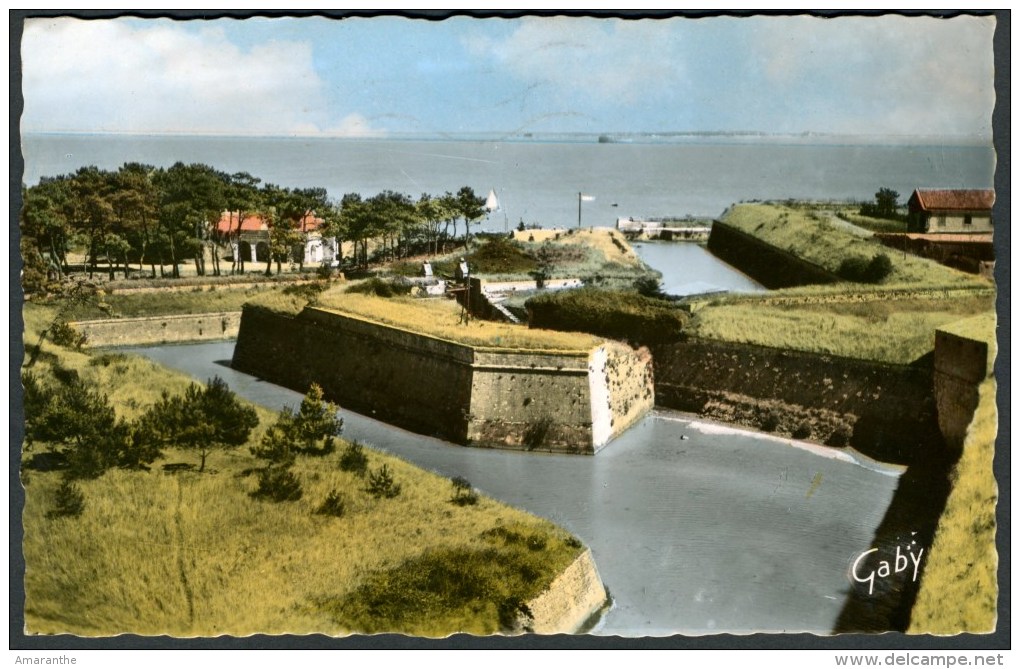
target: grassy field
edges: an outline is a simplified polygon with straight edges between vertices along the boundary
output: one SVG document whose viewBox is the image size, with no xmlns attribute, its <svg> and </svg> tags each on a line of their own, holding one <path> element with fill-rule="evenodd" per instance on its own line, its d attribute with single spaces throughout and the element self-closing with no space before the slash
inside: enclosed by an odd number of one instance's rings
<svg viewBox="0 0 1020 669">
<path fill-rule="evenodd" d="M 248 445 L 210 455 L 206 472 L 164 473 L 164 463 L 195 463 L 197 454 L 170 449 L 146 471 L 113 469 L 94 480 L 79 481 L 86 505 L 81 517 L 48 518 L 61 477 L 60 471 L 23 470 L 26 621 L 28 633 L 103 636 L 121 634 L 192 636 L 393 631 L 435 637 L 457 632 L 498 633 L 507 610 L 537 594 L 583 550 L 578 541 L 546 521 L 480 496 L 476 505 L 454 505 L 452 481 L 367 448 L 370 471 L 386 465 L 402 488 L 400 496 L 390 499 L 372 497 L 362 476 L 338 468 L 339 452 L 325 456 L 299 456 L 294 468 L 305 490 L 300 500 L 276 504 L 249 497 L 257 485 L 255 469 L 265 464 L 249 454 Z M 157 399 L 161 390 L 180 393 L 191 380 L 148 361 L 113 353 L 91 355 L 44 344 L 32 373 L 50 379 L 54 365 L 77 370 L 83 379 L 107 394 L 120 417 L 135 418 Z M 55 312 L 30 305 L 26 308 L 26 340 L 32 345 Z M 346 513 L 338 518 L 313 513 L 332 491 L 346 501 Z M 260 424 L 248 442 L 255 445 L 276 415 L 259 408 Z M 46 450 L 45 444 L 35 444 L 31 455 Z"/>
<path fill-rule="evenodd" d="M 902 364 L 908 364 L 933 350 L 936 328 L 967 317 L 994 311 L 993 297 L 989 295 L 946 299 L 911 299 L 895 300 L 877 299 L 859 302 L 804 302 L 788 305 L 770 305 L 749 300 L 707 306 L 694 313 L 688 332 L 699 337 Z"/>
<path fill-rule="evenodd" d="M 998 418 L 995 400 L 996 381 L 989 379 L 980 386 L 979 404 L 967 433 L 961 457 L 952 474 L 953 485 L 930 552 L 907 633 L 949 635 L 963 633 L 985 633 L 994 631 L 996 625 L 998 588 L 996 575 L 998 556 L 995 548 L 997 487 L 992 466 Z"/>
<path fill-rule="evenodd" d="M 462 309 L 456 302 L 442 298 L 424 299 L 399 297 L 386 299 L 331 289 L 321 294 L 316 302 L 317 306 L 353 314 L 374 321 L 473 346 L 487 346 L 527 350 L 588 351 L 602 343 L 602 339 L 595 336 L 529 328 L 525 326 L 474 319 L 467 323 L 462 323 Z"/>
<path fill-rule="evenodd" d="M 986 280 L 941 265 L 933 261 L 893 251 L 872 240 L 863 238 L 841 229 L 831 223 L 824 214 L 774 204 L 738 204 L 732 206 L 722 217 L 722 221 L 769 244 L 816 264 L 833 273 L 837 273 L 843 261 L 856 256 L 869 260 L 879 253 L 885 253 L 892 262 L 892 270 L 882 283 L 886 286 L 907 286 L 911 287 L 938 286 L 989 285 Z"/>
</svg>

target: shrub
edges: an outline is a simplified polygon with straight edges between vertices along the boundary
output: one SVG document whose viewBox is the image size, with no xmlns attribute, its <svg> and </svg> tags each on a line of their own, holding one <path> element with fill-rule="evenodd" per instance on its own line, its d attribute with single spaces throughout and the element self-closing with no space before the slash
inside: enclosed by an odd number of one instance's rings
<svg viewBox="0 0 1020 669">
<path fill-rule="evenodd" d="M 392 475 L 388 469 L 388 466 L 384 464 L 380 469 L 370 472 L 368 479 L 368 492 L 377 498 L 393 498 L 399 495 L 402 487 L 396 483 Z"/>
<path fill-rule="evenodd" d="M 848 427 L 841 425 L 834 430 L 826 442 L 826 445 L 840 447 L 845 446 L 849 444 L 852 436 L 852 432 Z"/>
<path fill-rule="evenodd" d="M 761 429 L 767 432 L 774 432 L 779 428 L 781 421 L 781 416 L 779 412 L 775 410 L 768 410 L 761 419 Z"/>
<path fill-rule="evenodd" d="M 345 292 L 367 294 L 385 298 L 391 298 L 397 296 L 410 294 L 413 285 L 408 281 L 399 279 L 389 280 L 385 280 L 377 277 L 373 277 L 363 282 L 349 287 Z"/>
<path fill-rule="evenodd" d="M 892 271 L 893 267 L 890 258 L 885 253 L 878 253 L 870 261 L 861 256 L 854 256 L 844 259 L 840 265 L 837 273 L 841 278 L 851 281 L 865 283 L 881 283 Z"/>
<path fill-rule="evenodd" d="M 450 501 L 460 506 L 471 505 L 475 505 L 479 498 L 469 481 L 463 477 L 454 477 L 451 481 L 454 491 L 453 496 Z"/>
<path fill-rule="evenodd" d="M 634 287 L 638 293 L 646 297 L 657 299 L 664 299 L 666 295 L 662 289 L 662 285 L 657 277 L 649 275 L 638 278 L 634 282 Z"/>
<path fill-rule="evenodd" d="M 549 293 L 529 298 L 525 305 L 528 311 L 530 327 L 567 331 L 582 331 L 609 338 L 644 344 L 673 341 L 680 337 L 689 319 L 688 315 L 671 304 L 630 291 L 611 291 L 588 287 L 582 289 Z"/>
<path fill-rule="evenodd" d="M 801 421 L 795 429 L 792 434 L 793 439 L 809 439 L 813 431 L 812 426 L 806 421 Z"/>
<path fill-rule="evenodd" d="M 53 323 L 50 328 L 50 337 L 54 344 L 66 348 L 81 349 L 87 342 L 87 337 L 84 333 L 79 333 L 75 328 L 65 321 L 59 320 Z"/>
<path fill-rule="evenodd" d="M 346 503 L 342 495 L 334 489 L 328 495 L 316 510 L 317 514 L 335 517 L 342 517 L 346 512 Z"/>
<path fill-rule="evenodd" d="M 66 477 L 56 491 L 53 509 L 47 513 L 47 518 L 70 517 L 77 517 L 83 512 L 85 505 L 84 495 L 79 486 Z"/>
<path fill-rule="evenodd" d="M 348 443 L 341 456 L 339 464 L 341 470 L 354 473 L 362 477 L 366 473 L 368 464 L 368 458 L 361 443 L 354 441 Z"/>
<path fill-rule="evenodd" d="M 303 492 L 299 478 L 287 467 L 270 467 L 260 471 L 258 488 L 250 495 L 257 499 L 264 499 L 275 502 L 297 501 L 302 498 Z"/>
</svg>

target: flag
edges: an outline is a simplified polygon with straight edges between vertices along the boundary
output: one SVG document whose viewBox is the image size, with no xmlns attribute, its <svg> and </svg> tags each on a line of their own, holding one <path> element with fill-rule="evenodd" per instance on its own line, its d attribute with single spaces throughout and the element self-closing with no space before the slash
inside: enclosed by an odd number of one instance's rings
<svg viewBox="0 0 1020 669">
<path fill-rule="evenodd" d="M 583 194 L 579 198 L 583 201 L 593 201 L 595 200 L 595 196 L 591 195 Z"/>
</svg>

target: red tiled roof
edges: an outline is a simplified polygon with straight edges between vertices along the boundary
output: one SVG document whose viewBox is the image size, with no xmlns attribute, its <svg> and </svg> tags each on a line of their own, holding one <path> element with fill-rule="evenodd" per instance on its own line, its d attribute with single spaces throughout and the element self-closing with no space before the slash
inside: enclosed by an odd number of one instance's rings
<svg viewBox="0 0 1020 669">
<path fill-rule="evenodd" d="M 922 210 L 991 210 L 995 199 L 995 192 L 989 189 L 973 190 L 956 190 L 916 189 L 911 199 L 915 199 Z"/>
<path fill-rule="evenodd" d="M 221 233 L 226 234 L 238 232 L 238 224 L 239 212 L 224 211 L 217 223 L 216 230 Z M 268 229 L 261 215 L 254 214 L 245 217 L 241 222 L 240 231 L 245 232 L 254 232 Z M 324 224 L 324 220 L 316 216 L 313 212 L 309 212 L 300 220 L 299 229 L 305 232 L 311 232 L 316 230 Z"/>
</svg>

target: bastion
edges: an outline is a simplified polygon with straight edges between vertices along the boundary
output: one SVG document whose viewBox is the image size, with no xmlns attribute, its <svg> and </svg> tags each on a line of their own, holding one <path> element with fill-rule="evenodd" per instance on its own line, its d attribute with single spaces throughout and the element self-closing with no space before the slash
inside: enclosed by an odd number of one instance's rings
<svg viewBox="0 0 1020 669">
<path fill-rule="evenodd" d="M 232 364 L 239 370 L 304 393 L 311 383 L 319 383 L 327 397 L 344 407 L 413 431 L 472 446 L 584 454 L 594 454 L 650 410 L 654 404 L 652 361 L 647 349 L 636 350 L 617 342 L 602 340 L 589 348 L 590 336 L 578 334 L 576 349 L 542 349 L 470 344 L 412 330 L 336 309 L 308 305 L 295 316 L 254 305 L 245 305 Z"/>
</svg>

